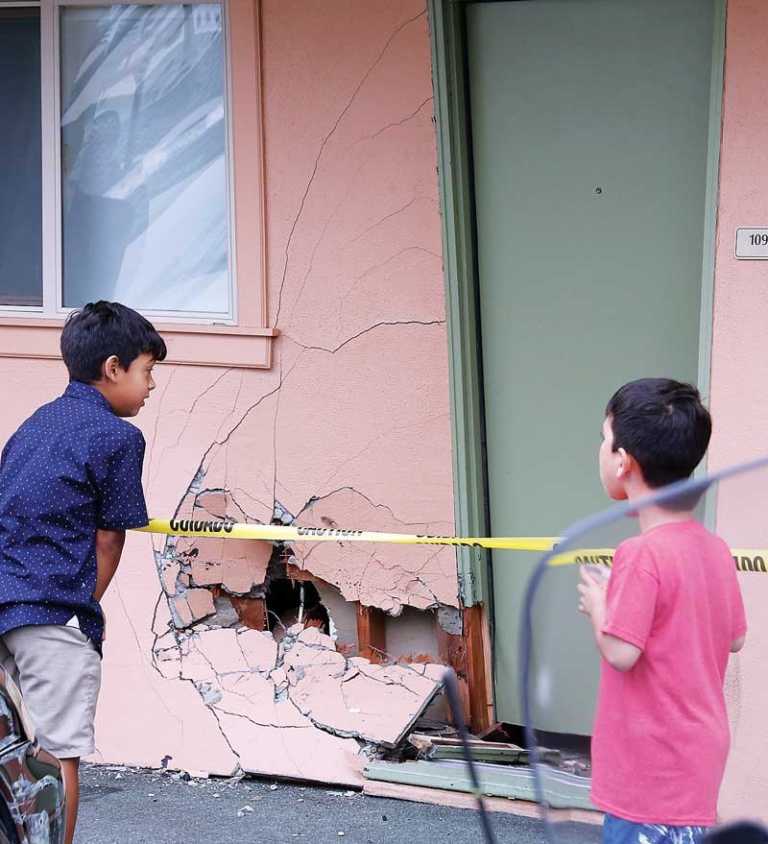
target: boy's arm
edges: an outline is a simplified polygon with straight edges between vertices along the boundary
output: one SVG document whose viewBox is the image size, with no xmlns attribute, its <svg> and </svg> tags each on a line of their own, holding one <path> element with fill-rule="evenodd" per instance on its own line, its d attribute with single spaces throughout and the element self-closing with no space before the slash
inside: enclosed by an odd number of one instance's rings
<svg viewBox="0 0 768 844">
<path fill-rule="evenodd" d="M 624 672 L 630 670 L 636 663 L 643 652 L 640 648 L 615 636 L 602 632 L 605 621 L 605 598 L 606 588 L 604 584 L 596 580 L 586 571 L 582 570 L 582 583 L 579 587 L 583 609 L 590 617 L 596 644 L 601 655 L 614 669 Z"/>
<path fill-rule="evenodd" d="M 96 559 L 97 567 L 96 586 L 94 592 L 95 599 L 100 602 L 116 572 L 121 556 L 125 540 L 125 530 L 113 530 L 97 529 L 96 534 Z"/>
<path fill-rule="evenodd" d="M 99 482 L 99 497 L 96 524 L 96 585 L 93 596 L 100 601 L 114 576 L 120 560 L 125 540 L 125 530 L 146 525 L 148 520 L 141 479 L 144 450 L 144 440 L 140 431 L 132 425 L 126 425 L 119 432 L 119 437 L 113 436 L 109 443 L 109 450 Z"/>
<path fill-rule="evenodd" d="M 653 624 L 658 588 L 658 580 L 654 571 L 654 562 L 647 548 L 634 542 L 620 544 L 615 554 L 609 585 L 601 578 L 597 578 L 584 567 L 581 571 L 580 596 L 579 609 L 590 616 L 596 643 L 601 654 L 614 669 L 627 672 L 635 666 L 643 652 Z"/>
</svg>

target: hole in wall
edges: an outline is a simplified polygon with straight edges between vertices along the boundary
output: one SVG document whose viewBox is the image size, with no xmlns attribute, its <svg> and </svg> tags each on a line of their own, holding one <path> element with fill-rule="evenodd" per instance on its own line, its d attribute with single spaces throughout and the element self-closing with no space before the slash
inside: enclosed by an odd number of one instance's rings
<svg viewBox="0 0 768 844">
<path fill-rule="evenodd" d="M 271 577 L 265 595 L 268 623 L 268 628 L 278 642 L 282 640 L 287 630 L 295 624 L 301 624 L 305 627 L 314 627 L 335 639 L 335 629 L 327 608 L 322 602 L 319 592 L 313 582 L 296 580 L 286 577 Z"/>
</svg>

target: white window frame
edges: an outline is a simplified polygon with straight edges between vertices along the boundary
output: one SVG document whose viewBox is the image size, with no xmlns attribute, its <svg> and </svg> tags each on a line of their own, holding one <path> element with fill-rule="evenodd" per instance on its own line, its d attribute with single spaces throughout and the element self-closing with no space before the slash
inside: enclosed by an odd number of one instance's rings
<svg viewBox="0 0 768 844">
<path fill-rule="evenodd" d="M 225 116 L 225 138 L 229 239 L 228 273 L 229 279 L 229 310 L 225 313 L 187 312 L 180 310 L 140 309 L 147 317 L 170 325 L 201 326 L 209 325 L 234 326 L 238 324 L 238 292 L 235 236 L 236 232 L 233 131 L 232 126 L 232 51 L 227 0 L 134 0 L 127 2 L 119 0 L 11 0 L 0 0 L 3 8 L 27 7 L 40 9 L 41 62 L 42 270 L 42 306 L 0 305 L 0 319 L 44 318 L 63 322 L 73 309 L 63 306 L 63 240 L 61 147 L 60 10 L 66 7 L 88 7 L 105 8 L 118 5 L 220 5 L 224 32 Z"/>
</svg>

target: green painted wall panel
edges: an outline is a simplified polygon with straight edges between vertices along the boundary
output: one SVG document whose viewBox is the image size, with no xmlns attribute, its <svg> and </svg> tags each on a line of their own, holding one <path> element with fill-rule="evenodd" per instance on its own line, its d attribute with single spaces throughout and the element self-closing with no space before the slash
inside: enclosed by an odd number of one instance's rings
<svg viewBox="0 0 768 844">
<path fill-rule="evenodd" d="M 703 253 L 705 249 L 710 89 L 716 4 L 699 0 L 528 0 L 467 5 L 467 48 L 476 206 L 478 270 L 491 528 L 494 534 L 551 535 L 581 515 L 607 504 L 597 479 L 596 458 L 603 407 L 612 391 L 630 378 L 663 374 L 694 381 L 698 378 Z M 517 555 L 498 553 L 492 557 L 497 718 L 519 722 L 516 654 L 519 600 L 528 564 Z M 594 676 L 584 686 L 583 667 L 591 644 L 586 624 L 564 630 L 556 706 L 545 729 L 585 733 L 590 731 Z M 569 589 L 561 600 L 576 600 Z"/>
</svg>

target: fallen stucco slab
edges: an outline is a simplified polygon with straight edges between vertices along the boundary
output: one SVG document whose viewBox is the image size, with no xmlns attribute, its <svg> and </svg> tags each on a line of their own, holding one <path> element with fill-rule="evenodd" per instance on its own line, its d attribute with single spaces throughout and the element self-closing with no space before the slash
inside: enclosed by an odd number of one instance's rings
<svg viewBox="0 0 768 844">
<path fill-rule="evenodd" d="M 216 628 L 200 624 L 158 637 L 154 653 L 156 666 L 165 677 L 190 681 L 212 715 L 243 771 L 302 779 L 359 784 L 361 767 L 375 747 L 392 747 L 400 741 L 440 689 L 441 665 L 375 665 L 360 657 L 348 658 L 336 650 L 334 641 L 314 627 L 292 626 L 278 645 L 270 633 L 241 628 Z"/>
<path fill-rule="evenodd" d="M 379 666 L 360 658 L 347 659 L 335 651 L 332 640 L 313 627 L 300 632 L 284 658 L 289 683 L 288 696 L 300 711 L 318 726 L 339 735 L 354 737 L 388 747 L 396 745 L 439 690 L 441 684 L 432 676 L 405 665 Z"/>
</svg>

